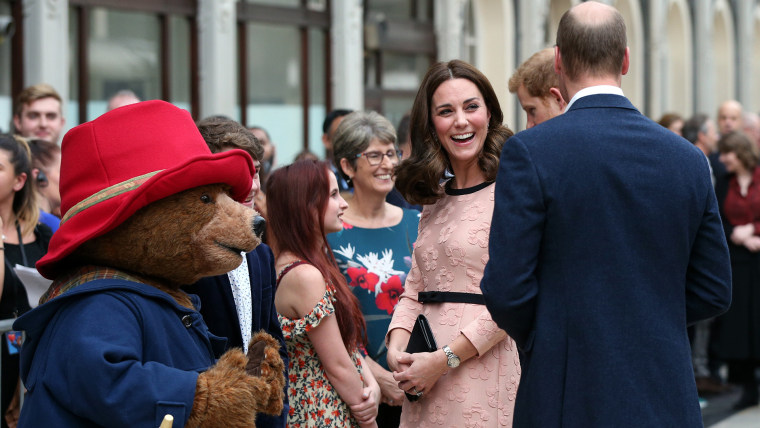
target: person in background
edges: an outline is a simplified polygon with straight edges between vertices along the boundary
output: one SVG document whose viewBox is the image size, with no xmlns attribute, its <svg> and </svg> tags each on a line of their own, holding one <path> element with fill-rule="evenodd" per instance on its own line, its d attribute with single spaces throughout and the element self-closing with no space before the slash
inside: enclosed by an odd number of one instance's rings
<svg viewBox="0 0 760 428">
<path fill-rule="evenodd" d="M 259 159 L 261 165 L 257 169 L 259 176 L 259 180 L 261 184 L 259 191 L 256 193 L 253 206 L 262 217 L 267 218 L 265 187 L 268 176 L 276 165 L 276 148 L 272 141 L 268 132 L 262 126 L 251 126 L 247 128 L 254 136 L 263 149 L 263 153 Z M 266 232 L 262 238 L 266 243 Z"/>
<path fill-rule="evenodd" d="M 345 180 L 339 172 L 337 166 L 333 162 L 333 145 L 332 141 L 335 132 L 340 123 L 343 119 L 343 117 L 352 112 L 352 110 L 344 109 L 335 109 L 327 114 L 323 122 L 323 134 L 321 138 L 325 151 L 325 160 L 328 161 L 330 168 L 335 175 L 341 192 L 349 191 L 350 188 Z"/>
<path fill-rule="evenodd" d="M 61 149 L 57 144 L 43 140 L 32 139 L 27 141 L 31 151 L 32 175 L 36 185 L 36 193 L 40 210 L 40 221 L 50 227 L 54 233 L 58 228 L 60 224 L 61 197 L 59 185 L 60 179 L 61 157 Z"/>
<path fill-rule="evenodd" d="M 399 152 L 400 160 L 403 160 L 409 157 L 411 153 L 411 139 L 409 131 L 410 123 L 410 113 L 406 113 L 402 117 L 399 123 L 397 131 L 397 141 Z M 409 204 L 395 187 L 386 195 L 386 202 L 398 207 L 406 209 L 412 209 L 420 212 L 423 208 L 419 205 Z"/>
<path fill-rule="evenodd" d="M 512 137 L 503 146 L 496 183 L 495 204 L 489 239 L 489 259 L 480 285 L 493 320 L 513 337 L 520 350 L 522 374 L 515 402 L 514 425 L 520 427 L 575 427 L 702 426 L 702 416 L 694 380 L 686 325 L 724 313 L 731 301 L 731 270 L 716 200 L 704 154 L 687 141 L 642 115 L 624 95 L 620 85 L 631 64 L 623 15 L 611 5 L 587 0 L 564 13 L 558 25 L 554 62 L 563 98 L 570 100 L 564 114 Z"/>
<path fill-rule="evenodd" d="M 294 162 L 297 162 L 303 160 L 319 160 L 319 157 L 315 154 L 307 149 L 305 149 L 296 155 Z"/>
<path fill-rule="evenodd" d="M 509 80 L 508 85 L 510 93 L 516 93 L 522 108 L 525 112 L 527 121 L 526 127 L 531 128 L 562 113 L 566 106 L 566 101 L 560 92 L 558 78 L 553 68 L 554 58 L 554 52 L 552 48 L 546 48 L 535 53 L 518 67 Z"/>
<path fill-rule="evenodd" d="M 347 206 L 340 194 L 336 179 L 326 162 L 305 160 L 279 168 L 272 173 L 267 183 L 267 203 L 269 212 L 278 214 L 269 219 L 270 241 L 276 255 L 275 265 L 278 273 L 275 303 L 288 351 L 289 404 L 288 426 L 341 427 L 377 427 L 376 418 L 381 396 L 380 388 L 359 349 L 366 345 L 366 327 L 357 298 L 352 294 L 339 270 L 326 238 L 327 234 L 340 231 L 343 226 L 341 218 Z"/>
<path fill-rule="evenodd" d="M 433 64 L 425 74 L 412 108 L 410 129 L 413 152 L 398 166 L 396 186 L 409 202 L 423 205 L 411 268 L 386 336 L 388 365 L 401 389 L 419 398 L 415 401 L 404 400 L 401 418 L 401 427 L 463 426 L 512 427 L 513 400 L 520 377 L 519 359 L 514 341 L 496 325 L 484 304 L 479 285 L 488 256 L 488 235 L 494 201 L 494 187 L 500 152 L 505 141 L 513 132 L 503 124 L 503 114 L 492 85 L 480 71 L 466 62 L 455 60 Z M 421 314 L 427 317 L 439 349 L 435 352 L 405 353 L 416 318 Z"/>
<path fill-rule="evenodd" d="M 18 277 L 13 272 L 13 266 L 20 265 L 33 268 L 36 262 L 47 252 L 52 233 L 49 227 L 39 222 L 39 211 L 33 183 L 29 149 L 24 139 L 7 135 L 0 135 L 0 219 L 2 219 L 2 253 L 4 257 L 4 276 L 0 293 L 0 319 L 16 318 L 31 309 L 26 290 Z M 10 336 L 22 333 L 10 331 L 3 334 L 2 343 L 2 360 L 0 418 L 0 427 L 7 428 L 6 413 L 13 399 L 18 400 L 19 374 L 19 354 L 9 352 L 8 344 Z M 11 413 L 18 417 L 19 408 L 11 405 Z"/>
<path fill-rule="evenodd" d="M 141 101 L 139 97 L 132 91 L 128 89 L 124 89 L 119 91 L 109 98 L 107 107 L 107 111 L 113 110 L 113 109 L 124 106 L 137 103 Z"/>
<path fill-rule="evenodd" d="M 280 355 L 287 368 L 288 357 L 287 351 L 274 304 L 274 294 L 276 286 L 276 276 L 273 253 L 267 245 L 262 243 L 252 251 L 246 254 L 241 265 L 226 274 L 204 278 L 189 286 L 183 287 L 186 292 L 198 295 L 201 301 L 200 311 L 211 333 L 217 336 L 228 338 L 225 351 L 233 347 L 242 348 L 246 352 L 251 336 L 262 329 L 280 342 Z M 260 188 L 259 171 L 263 149 L 251 132 L 234 120 L 221 117 L 212 117 L 199 121 L 197 126 L 212 153 L 219 153 L 235 149 L 245 150 L 253 159 L 255 170 L 250 194 L 243 204 L 252 208 L 254 198 Z M 287 396 L 287 373 L 282 414 L 278 416 L 272 416 L 261 413 L 256 416 L 256 426 L 260 428 L 281 428 L 285 426 L 289 407 Z"/>
<path fill-rule="evenodd" d="M 658 121 L 658 124 L 670 130 L 679 136 L 683 136 L 683 132 L 684 120 L 682 116 L 676 113 L 664 113 Z"/>
<path fill-rule="evenodd" d="M 751 112 L 745 112 L 743 115 L 743 125 L 742 129 L 745 134 L 753 141 L 760 151 L 760 117 L 757 113 Z"/>
<path fill-rule="evenodd" d="M 419 226 L 419 211 L 399 208 L 386 202 L 386 197 L 394 187 L 395 177 L 393 172 L 399 161 L 400 155 L 396 145 L 396 136 L 392 125 L 387 119 L 375 112 L 356 111 L 345 116 L 333 137 L 333 156 L 340 173 L 353 189 L 353 194 L 343 215 L 343 230 L 326 235 L 340 269 L 354 295 L 358 298 L 367 326 L 368 342 L 365 359 L 382 390 L 382 403 L 379 409 L 377 421 L 380 428 L 398 427 L 404 395 L 388 368 L 386 356 L 385 336 L 411 264 L 411 257 Z"/>
<path fill-rule="evenodd" d="M 742 104 L 735 100 L 727 100 L 720 104 L 717 115 L 717 124 L 720 135 L 723 135 L 733 131 L 741 130 L 743 125 L 742 123 L 743 109 Z"/>
<path fill-rule="evenodd" d="M 41 139 L 58 145 L 65 121 L 62 111 L 62 99 L 55 89 L 48 84 L 40 83 L 23 89 L 15 99 L 13 121 L 16 134 L 28 139 Z"/>
<path fill-rule="evenodd" d="M 721 213 L 731 258 L 733 297 L 730 309 L 716 320 L 717 335 L 710 343 L 713 353 L 729 366 L 729 382 L 741 385 L 743 394 L 733 407 L 738 410 L 757 405 L 760 398 L 755 370 L 760 364 L 760 288 L 760 170 L 757 146 L 741 131 L 734 131 L 722 136 L 717 143 L 721 161 L 729 173 L 728 189 L 721 203 Z"/>
</svg>

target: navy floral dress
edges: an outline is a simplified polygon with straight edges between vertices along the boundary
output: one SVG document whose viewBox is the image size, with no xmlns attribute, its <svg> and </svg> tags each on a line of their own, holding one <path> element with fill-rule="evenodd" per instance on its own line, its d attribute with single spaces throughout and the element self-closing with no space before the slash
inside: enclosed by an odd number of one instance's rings
<svg viewBox="0 0 760 428">
<path fill-rule="evenodd" d="M 371 229 L 356 227 L 344 222 L 342 231 L 330 234 L 326 237 L 341 271 L 345 275 L 348 285 L 359 300 L 367 324 L 368 342 L 367 355 L 387 370 L 385 339 L 393 312 L 404 289 L 404 282 L 411 266 L 411 257 L 414 243 L 417 239 L 420 211 L 404 209 L 401 222 L 391 227 Z"/>
</svg>

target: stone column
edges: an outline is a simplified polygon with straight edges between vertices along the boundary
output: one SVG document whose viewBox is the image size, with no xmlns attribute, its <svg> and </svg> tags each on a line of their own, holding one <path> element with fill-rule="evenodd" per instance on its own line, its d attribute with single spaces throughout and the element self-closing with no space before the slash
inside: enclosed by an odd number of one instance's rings
<svg viewBox="0 0 760 428">
<path fill-rule="evenodd" d="M 198 30 L 199 46 L 200 114 L 201 118 L 211 115 L 223 115 L 235 118 L 237 114 L 237 92 L 238 88 L 237 61 L 236 0 L 198 0 Z"/>
<path fill-rule="evenodd" d="M 703 1 L 693 2 L 694 14 L 694 19 L 693 23 L 695 47 L 694 54 L 694 96 L 696 111 L 705 113 L 711 116 L 715 114 L 716 103 L 714 94 L 715 90 L 715 81 L 712 48 L 713 22 L 713 9 L 712 2 Z"/>
<path fill-rule="evenodd" d="M 438 60 L 445 61 L 462 58 L 464 54 L 463 49 L 464 28 L 463 13 L 464 15 L 464 0 L 443 0 L 435 3 L 435 14 L 434 25 L 437 44 Z"/>
<path fill-rule="evenodd" d="M 69 97 L 69 56 L 68 13 L 69 7 L 68 0 L 23 0 L 24 52 L 24 74 L 23 78 L 25 87 L 39 83 L 47 83 L 54 87 L 64 101 L 62 106 L 64 117 L 66 117 L 66 108 Z"/>
<path fill-rule="evenodd" d="M 334 0 L 331 5 L 332 14 L 331 45 L 332 50 L 331 55 L 332 74 L 329 78 L 333 102 L 333 108 L 344 108 L 356 110 L 364 110 L 363 53 L 363 9 L 361 0 Z"/>
</svg>

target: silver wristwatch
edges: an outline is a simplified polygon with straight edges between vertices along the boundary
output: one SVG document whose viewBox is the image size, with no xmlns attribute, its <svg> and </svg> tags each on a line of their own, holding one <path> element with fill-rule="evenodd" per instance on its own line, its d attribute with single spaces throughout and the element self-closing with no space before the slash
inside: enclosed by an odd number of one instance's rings
<svg viewBox="0 0 760 428">
<path fill-rule="evenodd" d="M 442 349 L 446 355 L 447 357 L 447 363 L 448 367 L 453 368 L 457 368 L 460 364 L 460 359 L 457 355 L 453 353 L 448 345 L 444 345 Z"/>
</svg>

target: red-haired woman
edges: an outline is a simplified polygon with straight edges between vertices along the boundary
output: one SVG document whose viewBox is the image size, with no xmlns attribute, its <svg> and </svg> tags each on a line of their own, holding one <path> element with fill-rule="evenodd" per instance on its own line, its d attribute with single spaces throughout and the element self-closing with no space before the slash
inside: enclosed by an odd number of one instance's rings
<svg viewBox="0 0 760 428">
<path fill-rule="evenodd" d="M 325 238 L 326 234 L 342 230 L 341 217 L 347 206 L 340 194 L 335 176 L 324 162 L 306 160 L 275 170 L 267 181 L 267 210 L 270 214 L 268 223 L 271 245 L 276 255 L 276 268 L 279 273 L 275 301 L 290 359 L 288 368 L 290 412 L 288 418 L 288 426 L 374 427 L 381 395 L 378 384 L 357 349 L 366 344 L 366 327 L 357 299 L 348 288 Z"/>
</svg>

